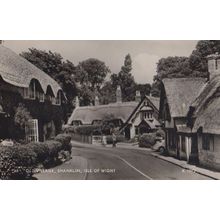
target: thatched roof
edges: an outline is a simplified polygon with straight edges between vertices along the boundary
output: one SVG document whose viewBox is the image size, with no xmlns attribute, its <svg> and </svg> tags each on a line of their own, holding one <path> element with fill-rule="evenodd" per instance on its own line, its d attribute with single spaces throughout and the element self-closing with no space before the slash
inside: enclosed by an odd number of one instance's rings
<svg viewBox="0 0 220 220">
<path fill-rule="evenodd" d="M 206 133 L 211 133 L 220 134 L 220 76 L 215 76 L 208 82 L 201 92 L 192 105 L 192 106 L 195 110 L 193 116 L 194 118 L 195 116 L 195 122 L 193 128 L 193 132 L 195 132 L 200 128 L 202 128 L 203 132 Z"/>
<path fill-rule="evenodd" d="M 84 106 L 76 107 L 73 112 L 68 121 L 68 124 L 71 124 L 73 120 L 74 121 L 78 120 L 82 122 L 84 124 L 91 124 L 95 120 L 101 120 L 107 115 L 105 114 L 110 114 L 114 115 L 115 118 L 120 119 L 124 122 L 130 118 L 135 109 L 139 107 L 143 100 L 147 98 L 150 102 L 152 102 L 155 107 L 155 108 L 158 112 L 158 110 L 157 106 L 159 106 L 159 98 L 151 97 L 152 96 L 147 96 L 139 102 L 134 101 L 128 102 L 121 102 L 111 103 L 107 105 L 88 106 Z"/>
<path fill-rule="evenodd" d="M 188 109 L 192 102 L 195 100 L 199 93 L 201 89 L 204 85 L 206 80 L 205 78 L 167 78 L 162 81 L 164 85 L 166 95 L 170 111 L 171 117 L 184 117 L 187 115 Z"/>
<path fill-rule="evenodd" d="M 45 73 L 29 62 L 25 59 L 9 49 L 1 45 L 0 46 L 0 75 L 3 79 L 3 80 L 12 85 L 19 87 L 29 87 L 29 85 L 32 79 L 34 79 L 38 80 L 45 94 L 47 90 L 48 85 L 49 86 L 50 86 L 54 94 L 54 96 L 57 96 L 57 91 L 62 90 L 58 83 Z"/>
<path fill-rule="evenodd" d="M 110 114 L 114 116 L 115 118 L 120 119 L 124 122 L 125 122 L 131 113 L 137 105 L 137 102 L 119 102 L 117 103 L 113 103 L 106 105 L 88 106 L 84 106 L 76 107 L 73 112 L 68 121 L 68 124 L 71 124 L 73 120 L 74 121 L 78 120 L 82 122 L 84 124 L 91 124 L 95 120 L 102 120 L 105 116 Z"/>
</svg>

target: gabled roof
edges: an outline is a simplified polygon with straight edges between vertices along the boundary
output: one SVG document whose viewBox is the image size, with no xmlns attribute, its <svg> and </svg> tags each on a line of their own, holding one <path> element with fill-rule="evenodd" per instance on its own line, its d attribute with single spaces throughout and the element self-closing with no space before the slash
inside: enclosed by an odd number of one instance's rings
<svg viewBox="0 0 220 220">
<path fill-rule="evenodd" d="M 171 117 L 186 117 L 189 107 L 196 98 L 204 86 L 206 79 L 204 78 L 167 78 L 162 81 L 163 83 L 167 99 L 168 104 L 170 111 Z"/>
<path fill-rule="evenodd" d="M 158 111 L 159 111 L 160 98 L 151 96 L 146 96 L 147 99 L 150 100 L 151 103 L 155 106 Z"/>
<path fill-rule="evenodd" d="M 82 122 L 84 124 L 92 124 L 93 121 L 97 120 L 101 120 L 108 114 L 112 114 L 115 118 L 120 119 L 124 122 L 125 122 L 131 113 L 137 105 L 137 102 L 119 102 L 117 103 L 112 103 L 107 105 L 87 106 L 82 106 L 76 107 L 73 111 L 73 112 L 68 121 L 68 124 L 71 124 L 73 120 L 74 121 L 78 120 Z"/>
<path fill-rule="evenodd" d="M 114 115 L 115 118 L 120 119 L 125 123 L 131 116 L 134 111 L 135 113 L 135 109 L 139 107 L 143 100 L 147 98 L 149 101 L 154 100 L 154 103 L 152 102 L 157 112 L 158 110 L 154 105 L 155 104 L 156 106 L 159 102 L 159 98 L 152 97 L 148 96 L 147 96 L 139 102 L 134 101 L 128 102 L 121 102 L 111 103 L 107 105 L 87 106 L 82 106 L 76 107 L 73 111 L 73 112 L 68 121 L 68 124 L 71 124 L 73 120 L 74 121 L 80 121 L 84 124 L 92 124 L 93 121 L 97 120 L 101 120 L 107 115 L 105 114 L 110 114 Z"/>
<path fill-rule="evenodd" d="M 150 104 L 157 113 L 159 112 L 158 108 L 156 107 L 159 106 L 159 98 L 154 97 L 150 96 L 146 96 L 139 102 L 140 103 L 136 102 L 136 106 L 135 107 L 129 116 L 124 124 L 120 129 L 121 130 L 125 128 L 135 114 L 143 103 L 143 102 L 147 100 L 148 102 L 149 100 Z"/>
<path fill-rule="evenodd" d="M 220 75 L 217 75 L 212 78 L 206 85 L 200 93 L 192 105 L 194 109 L 193 117 L 196 117 L 193 128 L 193 132 L 195 132 L 201 127 L 204 133 L 211 133 L 220 134 Z"/>
<path fill-rule="evenodd" d="M 0 75 L 3 79 L 3 80 L 12 85 L 19 87 L 29 87 L 29 85 L 32 79 L 34 79 L 38 80 L 45 94 L 47 90 L 48 85 L 49 86 L 50 86 L 54 94 L 54 96 L 57 96 L 57 91 L 62 90 L 58 83 L 53 79 L 45 73 L 25 59 L 9 49 L 1 45 L 0 46 Z"/>
</svg>

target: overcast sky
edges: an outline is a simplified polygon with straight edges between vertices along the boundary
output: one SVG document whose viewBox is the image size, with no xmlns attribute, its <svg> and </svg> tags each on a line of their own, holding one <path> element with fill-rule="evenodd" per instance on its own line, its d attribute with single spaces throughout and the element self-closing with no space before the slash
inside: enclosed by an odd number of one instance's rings
<svg viewBox="0 0 220 220">
<path fill-rule="evenodd" d="M 132 60 L 133 64 L 133 68 L 132 72 L 134 76 L 136 81 L 140 83 L 151 83 L 154 75 L 156 74 L 156 64 L 160 58 L 164 57 L 173 56 L 189 56 L 192 51 L 195 47 L 197 41 L 127 41 L 118 41 L 114 40 L 104 41 L 79 41 L 73 40 L 75 41 L 5 41 L 4 45 L 19 53 L 23 51 L 27 51 L 28 48 L 33 47 L 39 49 L 48 51 L 49 50 L 60 53 L 64 58 L 70 60 L 76 65 L 80 62 L 88 58 L 96 58 L 101 60 L 105 62 L 107 66 L 111 69 L 112 73 L 118 73 L 120 69 L 123 64 L 125 55 L 130 53 Z"/>
</svg>

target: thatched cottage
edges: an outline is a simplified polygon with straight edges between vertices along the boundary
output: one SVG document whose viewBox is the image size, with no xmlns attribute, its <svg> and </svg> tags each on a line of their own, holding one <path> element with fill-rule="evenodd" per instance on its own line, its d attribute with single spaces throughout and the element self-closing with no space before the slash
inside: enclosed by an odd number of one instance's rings
<svg viewBox="0 0 220 220">
<path fill-rule="evenodd" d="M 190 157 L 194 157 L 197 152 L 196 139 L 196 135 L 194 135 L 189 127 L 187 127 L 187 114 L 189 107 L 199 94 L 202 88 L 204 87 L 206 80 L 205 78 L 167 78 L 162 81 L 161 90 L 160 104 L 159 117 L 162 120 L 166 135 L 166 147 L 168 154 L 177 157 L 177 158 L 190 160 Z"/>
<path fill-rule="evenodd" d="M 189 124 L 192 129 L 192 132 L 197 134 L 197 143 L 199 163 L 207 167 L 214 168 L 220 170 L 220 55 L 216 54 L 208 56 L 209 81 L 207 82 L 198 96 L 192 104 L 188 113 L 189 120 Z"/>
<path fill-rule="evenodd" d="M 96 125 L 102 122 L 102 120 L 109 116 L 113 116 L 115 126 L 118 128 L 122 128 L 126 138 L 129 139 L 134 136 L 140 126 L 143 131 L 149 131 L 149 127 L 155 128 L 158 124 L 155 118 L 157 114 L 158 110 L 159 102 L 157 98 L 151 97 L 145 97 L 145 99 L 141 100 L 140 92 L 137 90 L 135 101 L 126 102 L 122 102 L 121 90 L 118 85 L 116 92 L 116 102 L 105 105 L 99 105 L 98 97 L 95 98 L 95 106 L 79 106 L 79 102 L 80 101 L 76 100 L 76 107 L 73 112 L 68 121 L 68 125 L 78 126 L 81 125 Z M 133 120 L 135 113 L 139 113 L 137 112 L 142 111 L 142 115 L 145 119 L 149 116 L 148 124 L 144 119 L 143 123 L 139 122 L 139 124 L 132 126 L 132 122 L 137 121 Z M 145 105 L 140 105 L 145 102 Z"/>
<path fill-rule="evenodd" d="M 161 126 L 161 125 L 158 119 L 159 113 L 159 98 L 150 96 L 145 96 L 136 106 L 132 112 L 129 116 L 124 124 L 120 130 L 124 131 L 125 135 L 128 139 L 133 138 L 137 135 L 141 135 L 141 134 L 154 132 L 158 130 Z"/>
<path fill-rule="evenodd" d="M 26 137 L 28 141 L 42 141 L 54 135 L 60 131 L 63 117 L 63 110 L 61 106 L 66 100 L 64 93 L 58 83 L 42 71 L 23 58 L 4 46 L 0 44 L 0 122 L 0 139 L 9 138 L 17 139 L 21 138 L 18 132 L 18 126 L 15 121 L 16 108 L 22 105 L 30 114 L 30 118 L 25 127 Z M 22 118 L 21 114 L 17 116 L 22 122 Z"/>
</svg>

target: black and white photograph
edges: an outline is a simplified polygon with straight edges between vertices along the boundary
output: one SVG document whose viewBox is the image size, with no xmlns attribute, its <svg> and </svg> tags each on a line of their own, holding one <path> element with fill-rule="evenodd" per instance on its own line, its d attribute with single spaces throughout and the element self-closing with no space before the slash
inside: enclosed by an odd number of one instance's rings
<svg viewBox="0 0 220 220">
<path fill-rule="evenodd" d="M 211 180 L 220 178 L 220 125 L 219 108 L 220 98 L 219 94 L 220 82 L 220 41 L 216 40 L 182 41 L 124 41 L 82 41 L 19 41 L 1 40 L 0 51 L 0 136 L 1 140 L 0 149 L 0 178 L 6 180 L 139 180 Z"/>
<path fill-rule="evenodd" d="M 135 220 L 156 220 L 215 219 L 219 217 L 218 207 L 220 170 L 220 55 L 219 4 L 217 0 L 202 1 L 148 0 L 113 0 L 109 1 L 97 0 L 40 0 L 36 1 L 24 0 L 1 1 L 0 26 L 0 194 L 1 220 L 37 220 L 41 219 L 64 220 L 68 219 L 85 220 Z"/>
</svg>

